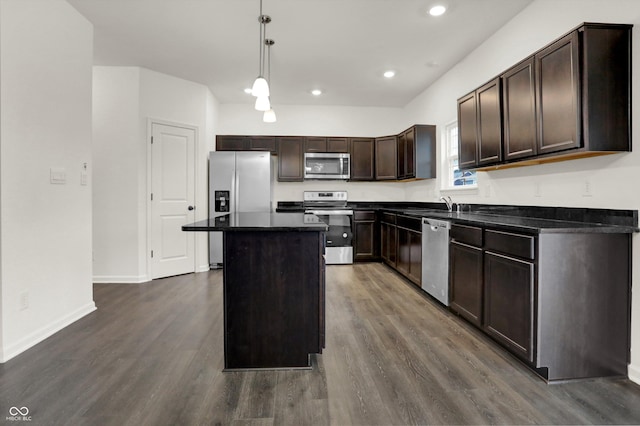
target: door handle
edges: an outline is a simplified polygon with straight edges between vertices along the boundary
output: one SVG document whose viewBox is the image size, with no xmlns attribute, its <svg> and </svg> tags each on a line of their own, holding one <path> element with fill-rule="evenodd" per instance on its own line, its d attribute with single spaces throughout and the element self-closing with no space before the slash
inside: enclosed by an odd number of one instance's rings
<svg viewBox="0 0 640 426">
<path fill-rule="evenodd" d="M 191 211 L 195 209 L 195 206 L 188 206 L 188 210 Z"/>
</svg>

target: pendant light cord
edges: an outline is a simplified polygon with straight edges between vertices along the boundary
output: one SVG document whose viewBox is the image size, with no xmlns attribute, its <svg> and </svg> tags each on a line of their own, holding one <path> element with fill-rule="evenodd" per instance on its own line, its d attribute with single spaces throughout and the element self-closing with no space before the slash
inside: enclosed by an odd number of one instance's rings
<svg viewBox="0 0 640 426">
<path fill-rule="evenodd" d="M 264 44 L 263 31 L 266 26 L 263 21 L 263 2 L 264 1 L 260 0 L 260 11 L 258 19 L 260 24 L 259 29 L 259 39 L 260 43 L 259 48 L 259 76 L 263 76 L 263 66 Z"/>
</svg>

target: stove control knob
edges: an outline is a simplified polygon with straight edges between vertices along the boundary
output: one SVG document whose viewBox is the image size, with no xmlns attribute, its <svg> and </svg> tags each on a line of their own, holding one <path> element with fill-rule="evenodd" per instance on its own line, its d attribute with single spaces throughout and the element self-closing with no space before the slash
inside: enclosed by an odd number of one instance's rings
<svg viewBox="0 0 640 426">
<path fill-rule="evenodd" d="M 348 234 L 346 232 L 342 234 L 343 239 L 344 238 L 347 238 Z"/>
</svg>

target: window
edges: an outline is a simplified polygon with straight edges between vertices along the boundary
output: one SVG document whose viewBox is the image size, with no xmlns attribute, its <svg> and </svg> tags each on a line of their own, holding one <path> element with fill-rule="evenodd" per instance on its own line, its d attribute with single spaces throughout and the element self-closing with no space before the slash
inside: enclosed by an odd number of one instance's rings
<svg viewBox="0 0 640 426">
<path fill-rule="evenodd" d="M 477 187 L 476 171 L 458 170 L 458 129 L 457 120 L 445 126 L 443 138 L 445 150 L 443 150 L 445 158 L 443 160 L 445 173 L 441 185 L 443 189 L 474 188 Z"/>
</svg>

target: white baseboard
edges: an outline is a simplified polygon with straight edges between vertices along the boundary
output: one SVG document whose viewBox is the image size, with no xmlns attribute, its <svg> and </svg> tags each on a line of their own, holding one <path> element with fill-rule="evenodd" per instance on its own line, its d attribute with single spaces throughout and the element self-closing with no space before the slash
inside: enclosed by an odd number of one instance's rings
<svg viewBox="0 0 640 426">
<path fill-rule="evenodd" d="M 98 283 L 103 284 L 103 283 L 126 284 L 137 284 L 147 282 L 151 280 L 146 275 L 136 276 L 99 276 L 93 275 L 93 283 Z"/>
<path fill-rule="evenodd" d="M 628 367 L 628 376 L 630 380 L 640 385 L 640 366 L 635 366 L 637 365 L 630 364 Z"/>
<path fill-rule="evenodd" d="M 97 309 L 93 301 L 69 314 L 33 332 L 14 343 L 9 345 L 5 348 L 0 349 L 0 363 L 4 363 L 23 352 L 39 343 L 69 325 Z"/>
<path fill-rule="evenodd" d="M 201 265 L 197 268 L 196 272 L 205 272 L 210 270 L 210 268 L 209 264 L 205 264 L 207 265 Z"/>
</svg>

